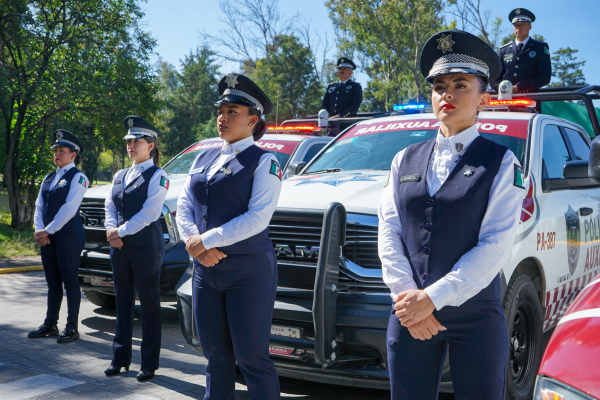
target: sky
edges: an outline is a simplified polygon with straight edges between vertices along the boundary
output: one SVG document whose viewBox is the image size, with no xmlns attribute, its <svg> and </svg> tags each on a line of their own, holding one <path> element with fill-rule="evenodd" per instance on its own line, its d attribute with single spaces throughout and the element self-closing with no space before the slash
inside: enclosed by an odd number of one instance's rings
<svg viewBox="0 0 600 400">
<path fill-rule="evenodd" d="M 519 7 L 529 9 L 537 16 L 530 34 L 541 34 L 549 44 L 551 52 L 560 48 L 569 47 L 580 50 L 577 55 L 579 61 L 586 61 L 583 70 L 587 83 L 600 85 L 600 37 L 598 30 L 597 17 L 600 13 L 600 0 L 495 0 L 481 0 L 482 10 L 491 10 L 492 17 L 500 16 L 503 20 L 503 27 L 507 33 L 512 32 L 512 26 L 508 22 L 508 15 L 511 10 Z M 192 50 L 203 44 L 198 33 L 204 31 L 214 34 L 228 26 L 218 20 L 223 17 L 217 0 L 148 0 L 140 5 L 146 14 L 144 20 L 144 27 L 157 41 L 155 61 L 159 57 L 179 68 L 181 59 Z M 334 41 L 335 35 L 324 0 L 278 0 L 283 13 L 289 17 L 297 13 L 312 19 L 313 30 L 329 37 L 330 41 Z M 365 87 L 368 81 L 367 75 L 358 68 L 354 77 Z M 220 68 L 223 74 L 237 70 L 239 65 L 229 63 Z M 329 54 L 329 58 L 335 58 L 335 46 Z"/>
</svg>

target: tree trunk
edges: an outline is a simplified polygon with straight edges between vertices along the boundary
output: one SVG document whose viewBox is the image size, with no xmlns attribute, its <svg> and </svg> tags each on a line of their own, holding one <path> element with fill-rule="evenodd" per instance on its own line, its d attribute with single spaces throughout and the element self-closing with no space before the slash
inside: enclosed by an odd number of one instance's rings
<svg viewBox="0 0 600 400">
<path fill-rule="evenodd" d="M 27 109 L 27 103 L 23 102 L 18 106 L 17 119 L 11 133 L 11 131 L 6 132 L 7 136 L 10 136 L 8 147 L 6 149 L 6 161 L 5 165 L 4 178 L 8 192 L 9 200 L 9 206 L 11 213 L 11 227 L 21 230 L 26 226 L 26 222 L 23 197 L 20 188 L 19 179 L 17 171 L 18 146 Z"/>
</svg>

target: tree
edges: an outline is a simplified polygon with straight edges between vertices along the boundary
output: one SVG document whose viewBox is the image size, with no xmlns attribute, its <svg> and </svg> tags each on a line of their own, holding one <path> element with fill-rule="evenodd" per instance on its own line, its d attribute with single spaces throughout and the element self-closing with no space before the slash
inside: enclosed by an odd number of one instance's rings
<svg viewBox="0 0 600 400">
<path fill-rule="evenodd" d="M 486 42 L 497 51 L 504 43 L 501 44 L 501 38 L 505 31 L 502 27 L 502 18 L 498 17 L 492 19 L 491 10 L 481 10 L 481 0 L 449 0 L 450 12 L 453 16 L 457 17 L 460 24 L 461 29 L 467 31 L 474 31 L 477 36 Z"/>
<path fill-rule="evenodd" d="M 328 8 L 338 36 L 338 47 L 341 52 L 349 55 L 357 53 L 362 61 L 371 79 L 367 93 L 373 93 L 377 104 L 383 104 L 387 110 L 403 98 L 423 100 L 428 87 L 420 71 L 420 53 L 427 39 L 443 26 L 443 0 L 330 0 L 325 3 Z"/>
<path fill-rule="evenodd" d="M 323 93 L 321 85 L 313 67 L 314 63 L 314 57 L 309 48 L 301 43 L 297 37 L 288 35 L 275 37 L 273 46 L 269 50 L 269 57 L 258 60 L 255 67 L 251 73 L 251 77 L 260 88 L 269 96 L 275 107 L 274 112 L 266 117 L 269 123 L 316 113 L 320 107 Z"/>
<path fill-rule="evenodd" d="M 167 156 L 173 156 L 193 143 L 197 137 L 207 137 L 205 125 L 215 114 L 214 102 L 219 98 L 218 88 L 219 72 L 214 53 L 207 48 L 197 48 L 196 53 L 190 52 L 182 61 L 182 73 L 180 74 L 170 66 L 164 64 L 161 73 L 163 85 L 163 95 L 166 102 L 166 107 L 161 114 L 166 127 L 165 135 L 161 141 L 161 148 Z M 209 137 L 218 136 L 216 129 Z"/>
<path fill-rule="evenodd" d="M 552 70 L 554 78 L 555 76 L 559 80 L 550 84 L 551 87 L 585 85 L 585 78 L 581 68 L 585 65 L 586 61 L 577 61 L 577 57 L 575 55 L 579 50 L 568 48 L 559 48 L 559 50 L 555 51 L 551 57 L 552 62 Z"/>
<path fill-rule="evenodd" d="M 135 0 L 108 1 L 104 0 L 0 0 L 0 75 L 5 84 L 0 87 L 0 107 L 4 122 L 3 130 L 5 149 L 4 182 L 7 188 L 13 228 L 31 226 L 40 177 L 51 168 L 50 155 L 46 150 L 53 139 L 51 134 L 56 128 L 87 121 L 93 125 L 93 134 L 107 144 L 120 142 L 123 134 L 122 120 L 125 113 L 151 114 L 158 106 L 154 96 L 158 88 L 148 61 L 155 41 L 139 28 L 139 22 L 143 15 Z"/>
</svg>

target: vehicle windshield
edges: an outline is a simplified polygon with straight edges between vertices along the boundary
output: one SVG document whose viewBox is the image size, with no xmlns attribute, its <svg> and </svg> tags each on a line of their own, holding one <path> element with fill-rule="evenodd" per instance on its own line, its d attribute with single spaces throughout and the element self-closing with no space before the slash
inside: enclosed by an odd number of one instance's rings
<svg viewBox="0 0 600 400">
<path fill-rule="evenodd" d="M 211 148 L 221 148 L 223 141 L 211 141 L 203 143 L 201 142 L 182 153 L 169 162 L 163 169 L 169 175 L 187 175 L 198 155 Z M 300 142 L 298 141 L 270 141 L 260 140 L 255 142 L 257 146 L 274 154 L 282 167 L 283 168 L 287 163 L 294 150 Z"/>
<path fill-rule="evenodd" d="M 397 153 L 412 144 L 432 139 L 437 135 L 439 124 L 438 120 L 404 120 L 396 122 L 380 122 L 374 121 L 369 124 L 358 125 L 347 132 L 328 148 L 309 168 L 305 173 L 346 171 L 357 170 L 389 170 L 394 157 Z M 478 131 L 484 137 L 510 148 L 523 165 L 528 120 L 504 120 L 478 119 Z"/>
</svg>

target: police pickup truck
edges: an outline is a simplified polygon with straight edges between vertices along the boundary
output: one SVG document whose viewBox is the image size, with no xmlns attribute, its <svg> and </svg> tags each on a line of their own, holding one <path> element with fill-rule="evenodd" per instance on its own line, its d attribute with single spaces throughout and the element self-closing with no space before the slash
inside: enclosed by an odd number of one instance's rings
<svg viewBox="0 0 600 400">
<path fill-rule="evenodd" d="M 392 302 L 389 291 L 383 281 L 377 245 L 378 235 L 377 208 L 394 156 L 408 145 L 435 138 L 440 123 L 425 106 L 418 105 L 424 112 L 363 120 L 341 133 L 296 175 L 284 181 L 278 206 L 269 227 L 278 260 L 279 280 L 271 333 L 270 351 L 280 376 L 346 385 L 389 389 L 386 349 L 386 330 Z M 510 257 L 502 269 L 503 301 L 510 337 L 507 392 L 510 399 L 531 398 L 542 351 L 542 334 L 553 327 L 576 295 L 600 270 L 600 186 L 590 181 L 587 170 L 591 136 L 580 125 L 542 112 L 553 103 L 579 99 L 589 113 L 594 132 L 600 132 L 600 127 L 591 100 L 598 97 L 591 87 L 573 91 L 538 93 L 511 100 L 493 101 L 489 112 L 482 112 L 476 122 L 480 134 L 511 149 L 523 166 L 522 180 L 515 183 L 523 187 L 520 223 Z M 190 269 L 182 279 L 178 294 L 181 329 L 187 342 L 200 351 L 191 310 Z M 450 372 L 447 365 L 443 375 L 442 391 L 452 391 Z M 542 113 L 533 112 L 540 101 Z"/>
<path fill-rule="evenodd" d="M 81 214 L 86 234 L 86 243 L 81 255 L 79 272 L 80 284 L 84 294 L 93 304 L 104 307 L 115 308 L 115 295 L 109 253 L 110 248 L 106 240 L 104 201 L 112 185 L 103 185 L 88 189 L 81 205 Z M 182 275 L 190 265 L 190 260 L 184 244 L 179 240 L 175 220 L 176 203 L 190 168 L 198 154 L 210 148 L 220 147 L 224 141 L 218 138 L 212 138 L 195 143 L 180 153 L 164 166 L 165 172 L 169 175 L 170 183 L 169 191 L 164 203 L 160 220 L 166 244 L 166 249 L 159 286 L 162 301 L 175 301 L 175 287 Z M 332 138 L 315 136 L 314 132 L 319 131 L 313 127 L 296 126 L 282 129 L 275 127 L 269 127 L 269 133 L 264 135 L 262 139 L 256 142 L 258 146 L 275 154 L 281 165 L 284 176 L 287 172 L 287 167 L 290 162 L 309 162 Z"/>
</svg>

